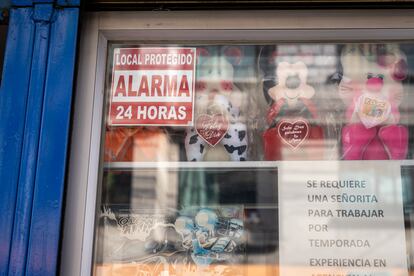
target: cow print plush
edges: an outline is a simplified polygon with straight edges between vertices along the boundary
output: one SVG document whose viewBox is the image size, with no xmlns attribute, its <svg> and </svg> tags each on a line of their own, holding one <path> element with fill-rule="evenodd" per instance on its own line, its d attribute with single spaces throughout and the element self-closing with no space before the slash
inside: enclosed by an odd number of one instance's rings
<svg viewBox="0 0 414 276">
<path fill-rule="evenodd" d="M 241 51 L 237 48 L 233 47 L 228 47 L 222 54 L 209 57 L 205 50 L 203 53 L 204 57 L 198 58 L 197 76 L 195 100 L 195 118 L 202 114 L 223 114 L 229 120 L 229 128 L 221 140 L 215 147 L 223 146 L 231 161 L 247 161 L 248 143 L 247 127 L 241 118 L 240 107 L 233 104 L 231 98 L 237 93 L 242 93 L 234 84 L 234 65 L 240 62 Z M 205 155 L 212 147 L 199 135 L 194 127 L 186 129 L 185 147 L 188 161 L 201 161 L 205 160 Z"/>
</svg>

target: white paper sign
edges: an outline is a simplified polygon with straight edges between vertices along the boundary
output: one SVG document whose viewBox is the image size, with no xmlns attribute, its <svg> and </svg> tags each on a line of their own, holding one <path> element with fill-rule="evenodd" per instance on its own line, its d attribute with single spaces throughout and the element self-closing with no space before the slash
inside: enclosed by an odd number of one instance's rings
<svg viewBox="0 0 414 276">
<path fill-rule="evenodd" d="M 399 161 L 347 161 L 305 162 L 283 162 L 279 168 L 279 212 L 280 276 L 320 276 L 324 275 L 347 276 L 407 276 L 406 245 L 403 215 L 401 175 Z"/>
</svg>

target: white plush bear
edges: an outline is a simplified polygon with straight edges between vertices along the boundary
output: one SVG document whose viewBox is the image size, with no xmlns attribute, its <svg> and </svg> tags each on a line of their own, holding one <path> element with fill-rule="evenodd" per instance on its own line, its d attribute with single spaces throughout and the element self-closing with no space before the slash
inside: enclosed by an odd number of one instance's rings
<svg viewBox="0 0 414 276">
<path fill-rule="evenodd" d="M 220 56 L 209 56 L 208 51 L 204 49 L 198 49 L 199 57 L 197 69 L 197 78 L 196 82 L 194 115 L 195 121 L 193 127 L 187 129 L 185 141 L 185 147 L 188 161 L 215 161 L 220 160 L 243 161 L 247 159 L 247 150 L 248 146 L 247 131 L 247 126 L 242 120 L 240 109 L 241 105 L 240 100 L 242 92 L 234 85 L 234 66 L 240 62 L 241 58 L 241 49 L 234 47 L 228 47 Z M 221 151 L 221 154 L 211 154 L 214 152 Z"/>
</svg>

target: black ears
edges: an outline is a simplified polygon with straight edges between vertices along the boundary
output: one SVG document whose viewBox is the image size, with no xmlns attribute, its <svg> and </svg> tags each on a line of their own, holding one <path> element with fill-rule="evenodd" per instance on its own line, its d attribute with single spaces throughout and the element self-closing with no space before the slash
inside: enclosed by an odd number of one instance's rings
<svg viewBox="0 0 414 276">
<path fill-rule="evenodd" d="M 259 67 L 263 75 L 262 82 L 263 90 L 263 94 L 265 98 L 267 103 L 272 103 L 273 101 L 271 97 L 269 96 L 268 91 L 277 84 L 277 80 L 275 75 L 275 71 L 276 67 L 275 60 L 277 56 L 277 45 L 267 45 L 261 47 L 259 54 Z"/>
</svg>

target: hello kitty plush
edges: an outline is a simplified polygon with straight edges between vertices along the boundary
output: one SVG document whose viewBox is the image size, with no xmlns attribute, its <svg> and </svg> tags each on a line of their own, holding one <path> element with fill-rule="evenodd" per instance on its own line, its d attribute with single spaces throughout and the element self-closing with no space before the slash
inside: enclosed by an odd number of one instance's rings
<svg viewBox="0 0 414 276">
<path fill-rule="evenodd" d="M 308 70 L 306 64 L 300 61 L 292 63 L 285 61 L 277 63 L 276 73 L 277 85 L 268 90 L 268 94 L 273 101 L 273 103 L 267 114 L 267 122 L 270 128 L 265 131 L 263 136 L 264 142 L 264 152 L 266 160 L 299 159 L 305 160 L 322 158 L 320 152 L 313 150 L 316 147 L 311 143 L 323 139 L 323 130 L 320 126 L 316 125 L 317 113 L 317 109 L 312 100 L 315 93 L 315 89 L 307 83 Z"/>
<path fill-rule="evenodd" d="M 341 63 L 343 70 L 343 75 L 339 85 L 339 94 L 346 106 L 345 119 L 346 123 L 342 130 L 342 152 L 344 160 L 373 160 L 402 159 L 406 158 L 408 147 L 408 128 L 399 124 L 400 118 L 399 106 L 403 96 L 403 86 L 401 82 L 407 75 L 407 67 L 406 58 L 397 45 L 353 44 L 344 46 L 341 56 Z"/>
<path fill-rule="evenodd" d="M 198 49 L 198 55 L 197 77 L 196 82 L 194 115 L 195 121 L 193 127 L 188 128 L 186 132 L 185 143 L 186 154 L 189 161 L 212 161 L 220 160 L 243 161 L 247 159 L 248 140 L 247 135 L 247 126 L 242 120 L 239 100 L 242 93 L 234 84 L 234 66 L 240 62 L 241 58 L 241 50 L 236 47 L 228 47 L 221 54 L 210 56 L 209 52 L 205 49 Z M 219 149 L 220 147 L 222 154 L 214 155 L 208 154 Z"/>
</svg>

